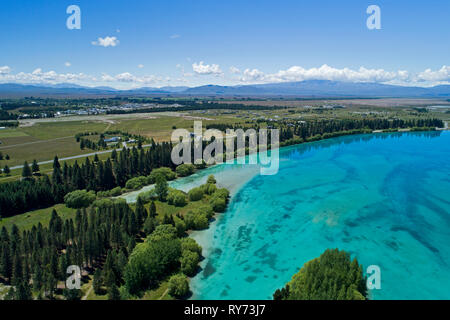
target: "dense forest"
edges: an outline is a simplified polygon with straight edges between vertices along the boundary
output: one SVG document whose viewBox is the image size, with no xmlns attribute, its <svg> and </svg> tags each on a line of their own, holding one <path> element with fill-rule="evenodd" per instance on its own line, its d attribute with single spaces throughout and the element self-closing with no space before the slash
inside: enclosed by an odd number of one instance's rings
<svg viewBox="0 0 450 320">
<path fill-rule="evenodd" d="M 215 205 L 217 200 L 227 203 L 229 195 L 228 190 L 215 188 L 215 178 L 210 176 L 206 184 L 197 188 L 194 193 L 200 197 L 194 197 L 193 193 L 185 194 L 180 191 L 167 188 L 167 182 L 160 176 L 160 185 L 151 197 L 139 197 L 134 210 L 123 200 L 101 199 L 88 208 L 78 209 L 75 218 L 63 221 L 54 209 L 48 226 L 36 225 L 30 230 L 20 231 L 14 224 L 9 232 L 3 227 L 0 233 L 0 275 L 4 281 L 12 286 L 6 298 L 10 299 L 25 300 L 33 297 L 53 299 L 56 293 L 63 294 L 66 299 L 78 299 L 82 296 L 80 290 L 64 290 L 56 284 L 67 279 L 67 266 L 78 265 L 86 273 L 93 275 L 93 288 L 96 294 L 107 294 L 109 299 L 119 300 L 121 296 L 140 295 L 143 291 L 156 287 L 159 281 L 173 274 L 170 279 L 172 296 L 183 297 L 188 293 L 187 276 L 192 276 L 197 272 L 201 254 L 201 248 L 193 239 L 185 237 L 188 229 L 199 229 L 206 228 L 215 211 L 224 211 L 224 207 L 217 209 Z M 183 207 L 190 201 L 198 201 L 202 205 L 184 215 L 176 214 L 162 216 L 156 211 L 155 201 L 169 202 L 173 193 L 185 197 L 184 203 L 177 206 Z M 198 224 L 203 220 L 207 224 Z M 145 203 L 149 203 L 147 211 Z"/>
<path fill-rule="evenodd" d="M 362 267 L 358 262 L 356 258 L 352 260 L 347 252 L 336 249 L 327 249 L 320 257 L 307 262 L 284 288 L 276 290 L 273 296 L 274 300 L 363 300 L 367 299 L 366 279 L 363 273 Z"/>
<path fill-rule="evenodd" d="M 17 120 L 18 118 L 18 116 L 14 114 L 8 112 L 4 110 L 0 110 L 0 120 Z"/>
<path fill-rule="evenodd" d="M 138 176 L 149 175 L 154 168 L 166 167 L 175 168 L 171 160 L 171 143 L 158 143 L 147 149 L 124 149 L 120 152 L 113 151 L 110 158 L 105 161 L 90 161 L 88 157 L 81 167 L 77 162 L 69 167 L 66 162 L 62 167 L 56 156 L 53 163 L 53 172 L 51 176 L 44 175 L 36 178 L 31 175 L 31 170 L 23 170 L 23 180 L 0 184 L 0 216 L 7 217 L 31 210 L 48 207 L 56 203 L 62 203 L 66 194 L 72 191 L 85 189 L 95 191 L 101 191 L 110 190 L 118 186 L 124 187 L 128 179 Z"/>
<path fill-rule="evenodd" d="M 19 123 L 18 121 L 0 121 L 0 127 L 18 127 Z"/>
</svg>

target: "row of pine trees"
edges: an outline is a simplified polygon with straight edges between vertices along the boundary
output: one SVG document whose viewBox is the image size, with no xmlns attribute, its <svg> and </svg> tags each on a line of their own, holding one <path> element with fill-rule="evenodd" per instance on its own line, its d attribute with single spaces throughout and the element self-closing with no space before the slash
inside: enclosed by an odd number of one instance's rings
<svg viewBox="0 0 450 320">
<path fill-rule="evenodd" d="M 143 202 L 139 200 L 134 211 L 124 202 L 118 201 L 105 204 L 97 208 L 78 210 L 74 219 L 62 220 L 54 209 L 48 227 L 43 227 L 41 223 L 21 232 L 14 224 L 9 233 L 4 226 L 0 233 L 0 277 L 8 284 L 12 286 L 5 298 L 10 299 L 26 300 L 32 298 L 32 291 L 39 298 L 47 298 L 52 299 L 58 290 L 58 282 L 67 280 L 67 267 L 75 264 L 87 272 L 94 274 L 93 285 L 94 289 L 97 294 L 107 293 L 111 299 L 119 299 L 118 287 L 123 283 L 123 271 L 129 256 L 138 241 L 151 233 L 158 224 L 155 203 L 151 203 L 149 211 L 145 208 Z M 69 299 L 80 298 L 81 290 L 63 290 L 61 285 L 59 290 Z M 166 217 L 164 223 L 172 223 L 172 219 Z"/>
<path fill-rule="evenodd" d="M 44 175 L 35 179 L 32 175 L 33 169 L 29 168 L 28 164 L 24 165 L 23 174 L 24 178 L 20 181 L 9 182 L 0 184 L 0 216 L 9 217 L 32 210 L 45 208 L 64 201 L 64 196 L 71 191 L 83 189 L 97 191 L 109 190 L 118 186 L 123 187 L 128 179 L 138 176 L 149 175 L 153 169 L 161 167 L 168 167 L 173 169 L 175 167 L 171 160 L 172 143 L 157 143 L 153 143 L 149 149 L 140 148 L 124 149 L 119 152 L 113 151 L 110 158 L 105 161 L 99 161 L 97 156 L 92 162 L 88 157 L 80 166 L 77 161 L 71 167 L 65 162 L 62 167 L 56 156 L 53 163 L 53 172 L 51 176 Z"/>
</svg>

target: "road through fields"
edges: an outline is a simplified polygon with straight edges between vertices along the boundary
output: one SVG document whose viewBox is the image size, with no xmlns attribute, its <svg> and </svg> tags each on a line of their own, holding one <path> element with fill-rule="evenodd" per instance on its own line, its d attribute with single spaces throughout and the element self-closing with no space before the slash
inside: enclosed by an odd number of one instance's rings
<svg viewBox="0 0 450 320">
<path fill-rule="evenodd" d="M 63 158 L 59 158 L 59 161 L 64 161 L 74 159 L 83 158 L 97 155 L 102 154 L 110 153 L 115 149 L 110 149 L 112 150 L 107 150 L 96 152 L 89 153 L 73 156 Z M 51 159 L 53 160 L 49 160 L 38 162 L 38 165 L 48 164 L 53 162 L 55 160 Z M 18 165 L 10 168 L 10 170 L 18 169 L 23 167 L 23 165 Z M 149 144 L 141 146 L 143 147 L 143 148 L 152 146 Z M 119 148 L 115 150 L 117 151 L 121 151 L 122 149 L 123 148 Z"/>
</svg>

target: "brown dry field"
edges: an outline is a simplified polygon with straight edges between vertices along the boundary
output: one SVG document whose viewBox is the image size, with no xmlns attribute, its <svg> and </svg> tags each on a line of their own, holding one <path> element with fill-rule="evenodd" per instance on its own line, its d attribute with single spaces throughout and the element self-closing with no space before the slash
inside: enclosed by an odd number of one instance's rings
<svg viewBox="0 0 450 320">
<path fill-rule="evenodd" d="M 237 103 L 247 105 L 272 106 L 300 107 L 303 106 L 315 106 L 337 104 L 351 106 L 391 107 L 421 106 L 442 105 L 450 105 L 450 101 L 439 99 L 424 99 L 390 98 L 383 99 L 342 99 L 320 100 L 269 100 L 271 99 L 263 100 L 254 100 L 250 101 L 240 100 L 230 100 L 216 101 L 219 103 Z"/>
</svg>

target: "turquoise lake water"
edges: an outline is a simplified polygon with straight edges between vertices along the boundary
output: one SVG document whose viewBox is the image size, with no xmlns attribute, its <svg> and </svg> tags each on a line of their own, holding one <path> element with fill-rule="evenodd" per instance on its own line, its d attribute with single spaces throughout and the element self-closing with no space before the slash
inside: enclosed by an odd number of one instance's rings
<svg viewBox="0 0 450 320">
<path fill-rule="evenodd" d="M 221 165 L 203 171 L 197 175 L 175 182 L 172 186 L 187 189 L 204 182 L 208 174 L 215 174 L 220 185 L 233 188 L 233 196 L 227 211 L 219 216 L 208 230 L 194 233 L 193 237 L 203 246 L 205 259 L 201 265 L 204 270 L 191 280 L 192 299 L 271 299 L 274 291 L 283 286 L 304 263 L 318 256 L 327 248 L 339 248 L 349 252 L 365 266 L 378 265 L 381 269 L 381 290 L 371 290 L 371 299 L 450 299 L 450 132 L 428 132 L 424 133 L 383 134 L 348 136 L 280 149 L 280 172 L 273 176 L 262 176 L 254 166 Z"/>
<path fill-rule="evenodd" d="M 208 230 L 192 233 L 193 237 L 202 245 L 205 258 L 201 263 L 202 271 L 190 281 L 194 299 L 271 299 L 274 291 L 284 286 L 305 262 L 317 257 L 327 248 L 345 249 L 365 267 L 376 264 L 381 270 L 381 290 L 371 290 L 371 299 L 450 299 L 450 132 L 441 132 L 377 134 L 341 137 L 280 149 L 280 170 L 275 176 L 263 176 L 256 165 L 218 165 L 170 183 L 171 187 L 186 191 L 205 182 L 209 174 L 214 174 L 220 186 L 228 188 L 233 193 L 228 210 L 217 217 Z M 153 188 L 149 186 L 141 190 L 122 196 L 132 203 L 140 192 Z"/>
</svg>

